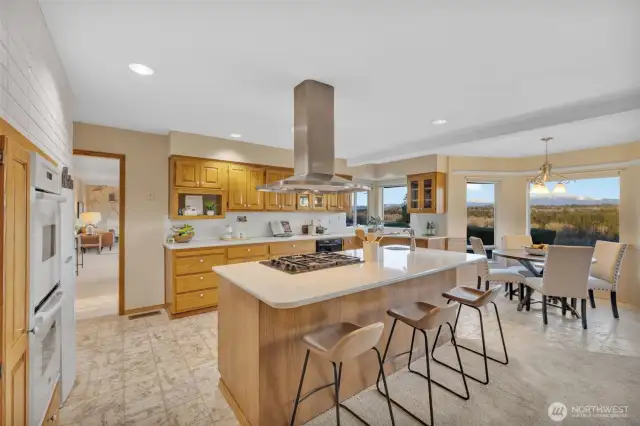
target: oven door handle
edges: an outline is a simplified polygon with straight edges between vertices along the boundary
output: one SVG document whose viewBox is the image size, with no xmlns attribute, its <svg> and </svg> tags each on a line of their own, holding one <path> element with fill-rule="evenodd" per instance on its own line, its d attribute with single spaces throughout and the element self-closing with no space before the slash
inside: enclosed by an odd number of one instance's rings
<svg viewBox="0 0 640 426">
<path fill-rule="evenodd" d="M 49 323 L 57 313 L 61 310 L 64 299 L 64 293 L 65 292 L 61 291 L 55 294 L 58 299 L 54 305 L 51 308 L 44 312 L 40 312 L 35 315 L 34 320 L 35 325 L 29 332 L 34 334 L 38 334 L 41 325 Z"/>
<path fill-rule="evenodd" d="M 60 203 L 62 203 L 66 202 L 67 198 L 66 197 L 62 195 L 49 193 L 38 191 L 36 191 L 36 199 L 40 200 L 53 201 Z"/>
</svg>

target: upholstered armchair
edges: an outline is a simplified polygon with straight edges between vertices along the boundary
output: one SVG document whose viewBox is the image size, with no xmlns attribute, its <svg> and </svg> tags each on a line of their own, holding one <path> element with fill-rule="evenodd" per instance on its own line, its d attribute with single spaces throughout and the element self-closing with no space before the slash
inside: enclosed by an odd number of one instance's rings
<svg viewBox="0 0 640 426">
<path fill-rule="evenodd" d="M 611 305 L 614 318 L 619 319 L 617 307 L 616 295 L 617 285 L 620 273 L 620 269 L 623 258 L 627 248 L 626 244 L 604 241 L 596 241 L 594 255 L 597 262 L 591 265 L 590 274 L 588 282 L 588 290 L 591 308 L 595 308 L 594 290 L 610 292 Z"/>
<path fill-rule="evenodd" d="M 110 252 L 114 243 L 114 233 L 112 232 L 101 232 L 102 240 L 102 248 L 110 247 L 109 248 Z"/>
</svg>

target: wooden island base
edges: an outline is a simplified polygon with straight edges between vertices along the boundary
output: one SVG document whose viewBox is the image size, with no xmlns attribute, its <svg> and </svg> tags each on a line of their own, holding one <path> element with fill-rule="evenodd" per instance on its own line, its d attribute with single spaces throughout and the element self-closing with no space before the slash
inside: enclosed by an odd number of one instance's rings
<svg viewBox="0 0 640 426">
<path fill-rule="evenodd" d="M 378 347 L 382 353 L 387 340 L 392 321 L 386 314 L 387 309 L 418 301 L 424 301 L 439 305 L 447 304 L 440 294 L 456 285 L 456 270 L 453 269 L 392 284 L 291 309 L 274 309 L 225 279 L 220 279 L 219 317 L 218 322 L 220 386 L 223 394 L 234 411 L 241 424 L 255 426 L 276 426 L 289 424 L 306 350 L 301 341 L 302 336 L 320 328 L 342 322 L 366 325 L 379 321 L 385 322 L 385 331 Z M 344 364 L 340 394 L 342 401 L 374 384 L 377 376 L 378 366 L 374 350 L 352 361 Z M 302 424 L 334 406 L 333 387 L 314 394 L 299 406 L 296 424 Z M 330 363 L 312 355 L 309 362 L 302 393 L 333 381 L 333 371 Z M 408 350 L 411 340 L 411 328 L 398 324 L 388 356 Z M 407 357 L 400 357 L 397 362 L 386 365 L 386 373 L 390 374 L 404 367 L 407 361 Z M 417 338 L 420 356 L 424 355 L 424 344 Z M 441 338 L 442 343 L 449 338 Z"/>
</svg>

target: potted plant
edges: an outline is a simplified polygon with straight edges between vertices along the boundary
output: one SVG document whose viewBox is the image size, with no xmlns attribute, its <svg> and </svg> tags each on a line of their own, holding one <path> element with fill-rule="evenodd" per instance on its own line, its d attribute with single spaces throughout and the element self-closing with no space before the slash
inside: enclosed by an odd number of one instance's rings
<svg viewBox="0 0 640 426">
<path fill-rule="evenodd" d="M 176 243 L 184 243 L 188 242 L 193 238 L 195 234 L 194 230 L 192 226 L 187 224 L 172 227 L 173 237 Z"/>
<path fill-rule="evenodd" d="M 381 218 L 377 216 L 372 216 L 367 220 L 367 225 L 369 225 L 369 232 L 376 232 L 381 231 L 383 230 L 383 226 L 382 224 L 383 222 Z"/>
<path fill-rule="evenodd" d="M 216 204 L 213 202 L 206 202 L 204 207 L 205 207 L 207 217 L 208 216 L 215 216 L 216 214 Z"/>
<path fill-rule="evenodd" d="M 436 226 L 435 222 L 431 221 L 427 221 L 426 224 L 426 235 L 429 236 L 435 236 L 436 234 Z"/>
</svg>

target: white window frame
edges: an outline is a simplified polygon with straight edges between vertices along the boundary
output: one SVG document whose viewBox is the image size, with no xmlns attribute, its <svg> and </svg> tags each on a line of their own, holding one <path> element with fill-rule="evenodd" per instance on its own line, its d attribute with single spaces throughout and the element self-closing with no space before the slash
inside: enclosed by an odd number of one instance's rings
<svg viewBox="0 0 640 426">
<path fill-rule="evenodd" d="M 496 241 L 497 235 L 496 231 L 498 227 L 498 207 L 497 203 L 498 199 L 497 193 L 499 189 L 500 180 L 495 180 L 483 178 L 482 179 L 466 178 L 465 181 L 465 221 L 468 226 L 468 212 L 467 201 L 468 203 L 467 194 L 468 190 L 467 189 L 467 184 L 492 184 L 494 188 L 494 202 L 493 206 L 494 210 L 494 224 L 493 228 L 494 240 L 494 245 L 485 245 L 485 249 L 493 250 L 498 248 L 498 242 Z M 468 250 L 472 249 L 471 245 L 468 244 L 467 247 Z M 466 238 L 468 241 L 468 234 Z"/>
</svg>

